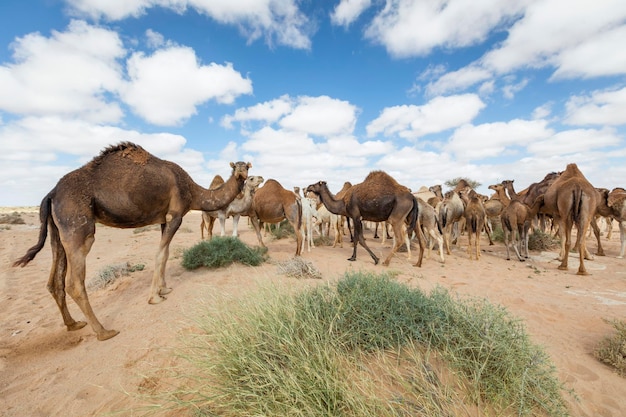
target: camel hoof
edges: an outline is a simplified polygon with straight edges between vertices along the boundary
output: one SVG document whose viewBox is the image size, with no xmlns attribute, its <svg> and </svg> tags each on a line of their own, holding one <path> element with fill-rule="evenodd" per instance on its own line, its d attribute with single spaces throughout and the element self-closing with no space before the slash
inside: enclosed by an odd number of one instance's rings
<svg viewBox="0 0 626 417">
<path fill-rule="evenodd" d="M 580 269 L 577 273 L 577 275 L 580 275 L 585 276 L 590 274 L 585 270 L 581 271 L 580 271 Z"/>
<path fill-rule="evenodd" d="M 350 261 L 356 261 L 356 258 L 355 257 L 351 257 L 346 260 Z"/>
<path fill-rule="evenodd" d="M 158 293 L 162 296 L 168 294 L 172 291 L 172 288 L 163 287 L 161 288 L 160 288 Z"/>
<path fill-rule="evenodd" d="M 157 296 L 152 296 L 149 300 L 149 304 L 158 304 L 166 300 L 166 297 L 161 296 L 159 295 L 155 295 Z"/>
<path fill-rule="evenodd" d="M 558 270 L 568 270 L 568 268 L 565 264 L 565 266 L 563 265 L 559 265 L 558 268 Z"/>
<path fill-rule="evenodd" d="M 386 260 L 381 264 L 384 266 L 388 266 L 390 262 Z"/>
<path fill-rule="evenodd" d="M 87 323 L 83 321 L 77 321 L 70 325 L 68 325 L 66 326 L 68 331 L 74 331 L 79 330 L 85 327 Z"/>
<path fill-rule="evenodd" d="M 101 341 L 107 340 L 112 338 L 119 334 L 119 331 L 113 330 L 104 330 L 104 331 L 98 334 L 97 337 L 98 340 Z"/>
</svg>

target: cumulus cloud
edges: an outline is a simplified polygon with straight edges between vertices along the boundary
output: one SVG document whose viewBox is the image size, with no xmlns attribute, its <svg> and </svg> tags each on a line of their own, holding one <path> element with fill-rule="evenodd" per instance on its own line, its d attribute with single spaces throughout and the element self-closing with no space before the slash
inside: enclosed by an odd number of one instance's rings
<svg viewBox="0 0 626 417">
<path fill-rule="evenodd" d="M 556 156 L 591 153 L 595 149 L 600 149 L 609 146 L 616 146 L 621 144 L 622 140 L 612 129 L 604 129 L 600 130 L 592 129 L 576 129 L 559 132 L 548 138 L 533 143 L 528 146 L 528 151 L 538 156 L 546 158 Z"/>
<path fill-rule="evenodd" d="M 409 105 L 404 105 L 385 108 L 378 117 L 366 126 L 368 136 L 374 136 L 381 133 L 386 136 L 395 135 L 408 139 L 415 139 L 428 134 L 440 132 L 463 125 L 474 119 L 486 105 L 476 94 L 467 94 L 444 97 L 442 96 L 434 98 L 423 106 Z"/>
<path fill-rule="evenodd" d="M 347 27 L 359 17 L 365 10 L 371 6 L 371 0 L 341 0 L 331 14 L 331 21 L 333 24 Z"/>
<path fill-rule="evenodd" d="M 547 122 L 543 120 L 525 120 L 515 119 L 508 122 L 499 122 L 476 125 L 465 125 L 457 129 L 453 134 L 446 147 L 448 151 L 454 154 L 461 160 L 473 160 L 499 156 L 504 153 L 507 149 L 516 148 L 523 150 L 535 142 L 552 136 L 554 132 L 547 126 Z"/>
<path fill-rule="evenodd" d="M 251 43 L 260 38 L 264 38 L 268 44 L 279 44 L 301 49 L 308 49 L 311 45 L 310 36 L 314 29 L 313 25 L 299 9 L 295 0 L 265 0 L 243 1 L 203 0 L 67 0 L 73 13 L 81 16 L 85 16 L 97 20 L 102 19 L 115 21 L 143 15 L 149 8 L 158 7 L 169 9 L 181 14 L 185 12 L 187 8 L 192 8 L 199 13 L 204 14 L 220 23 L 236 26 Z"/>
<path fill-rule="evenodd" d="M 232 128 L 234 122 L 239 122 L 245 125 L 249 121 L 260 121 L 270 124 L 275 122 L 283 116 L 291 111 L 293 103 L 289 96 L 284 95 L 276 99 L 260 103 L 250 107 L 237 109 L 233 115 L 228 115 L 224 116 L 221 122 L 222 126 L 228 128 Z"/>
<path fill-rule="evenodd" d="M 232 64 L 220 65 L 213 63 L 206 65 L 200 65 L 193 49 L 181 46 L 175 46 L 159 50 L 150 56 L 138 51 L 131 56 L 127 63 L 130 82 L 122 95 L 125 102 L 130 105 L 134 112 L 150 122 L 159 125 L 174 125 L 188 118 L 196 113 L 196 106 L 210 100 L 215 100 L 220 103 L 232 103 L 237 96 L 252 93 L 252 81 L 244 77 L 233 68 Z"/>
<path fill-rule="evenodd" d="M 479 2 L 470 0 L 428 1 L 395 0 L 386 2 L 385 7 L 377 14 L 366 31 L 366 37 L 376 43 L 383 45 L 391 55 L 396 57 L 425 56 L 435 48 L 456 48 L 474 45 L 485 40 L 488 34 L 502 23 L 520 15 L 526 2 L 514 0 L 503 1 L 499 0 L 484 0 Z"/>
<path fill-rule="evenodd" d="M 567 114 L 565 122 L 574 125 L 613 125 L 613 126 L 626 124 L 626 87 L 616 90 L 606 90 L 596 91 L 588 96 L 573 96 L 566 104 Z"/>
<path fill-rule="evenodd" d="M 16 39 L 12 46 L 14 63 L 0 65 L 0 109 L 15 114 L 73 116 L 100 123 L 119 121 L 123 114 L 119 105 L 107 97 L 107 93 L 116 93 L 123 84 L 122 77 L 123 73 L 120 61 L 126 54 L 121 40 L 116 32 L 90 25 L 82 21 L 72 21 L 65 32 L 53 31 L 49 38 L 37 33 L 32 33 Z"/>
</svg>

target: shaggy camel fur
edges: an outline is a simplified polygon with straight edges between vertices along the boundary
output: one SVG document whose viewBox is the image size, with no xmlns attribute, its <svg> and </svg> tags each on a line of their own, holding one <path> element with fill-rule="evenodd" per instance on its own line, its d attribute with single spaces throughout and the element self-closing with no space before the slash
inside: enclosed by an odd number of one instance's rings
<svg viewBox="0 0 626 417">
<path fill-rule="evenodd" d="M 458 223 L 463 217 L 465 208 L 462 200 L 457 192 L 451 190 L 446 192 L 443 200 L 439 206 L 439 218 L 441 226 L 443 230 L 443 236 L 444 244 L 447 255 L 451 255 L 450 246 L 451 242 L 456 240 L 458 236 Z"/>
<path fill-rule="evenodd" d="M 264 180 L 262 176 L 249 176 L 245 181 L 243 191 L 225 208 L 208 212 L 202 211 L 201 234 L 203 240 L 205 226 L 208 232 L 208 240 L 212 239 L 212 230 L 216 218 L 220 220 L 221 236 L 226 236 L 225 226 L 226 218 L 233 217 L 233 226 L 232 237 L 238 237 L 238 223 L 241 215 L 248 212 L 252 204 L 253 197 L 256 190 Z"/>
<path fill-rule="evenodd" d="M 570 163 L 557 179 L 549 186 L 544 195 L 544 202 L 543 209 L 546 213 L 551 215 L 558 226 L 558 231 L 561 241 L 561 249 L 559 257 L 561 261 L 558 269 L 567 271 L 569 253 L 571 246 L 571 234 L 573 226 L 576 225 L 577 231 L 576 245 L 579 249 L 579 268 L 577 274 L 582 275 L 588 275 L 584 265 L 584 260 L 586 252 L 586 240 L 584 239 L 591 221 L 596 211 L 598 196 L 597 192 L 574 163 Z"/>
<path fill-rule="evenodd" d="M 347 213 L 354 226 L 353 253 L 348 260 L 352 261 L 356 260 L 357 243 L 366 249 L 376 264 L 380 260 L 371 250 L 364 240 L 362 220 L 379 222 L 388 221 L 392 226 L 394 236 L 399 237 L 403 236 L 403 229 L 407 220 L 410 224 L 408 230 L 414 230 L 417 222 L 418 212 L 417 200 L 411 193 L 408 188 L 401 185 L 394 179 L 383 171 L 372 171 L 363 182 L 350 187 L 342 199 L 336 199 L 329 191 L 326 182 L 322 181 L 308 186 L 307 190 L 319 195 L 323 203 L 330 212 L 337 214 Z M 389 256 L 384 260 L 383 265 L 389 265 L 391 259 L 403 242 L 403 239 L 397 238 Z M 420 239 L 420 255 L 416 266 L 420 266 L 423 258 L 424 246 L 423 239 Z"/>
<path fill-rule="evenodd" d="M 279 223 L 286 218 L 292 226 L 296 236 L 296 257 L 301 255 L 303 239 L 302 232 L 302 203 L 300 198 L 293 192 L 283 188 L 281 184 L 274 179 L 269 179 L 263 186 L 257 189 L 254 196 L 252 205 L 248 214 L 255 230 L 260 245 L 265 247 L 261 235 L 261 229 L 264 223 Z"/>
<path fill-rule="evenodd" d="M 208 190 L 195 183 L 183 169 L 174 163 L 157 158 L 138 146 L 127 141 L 105 149 L 89 163 L 65 175 L 44 198 L 40 206 L 41 225 L 38 243 L 28 250 L 26 254 L 15 262 L 13 266 L 26 266 L 43 247 L 49 230 L 53 257 L 48 289 L 56 301 L 68 330 L 78 330 L 87 324 L 82 321 L 75 321 L 70 315 L 66 302 L 66 290 L 80 308 L 100 341 L 117 336 L 118 331 L 105 329 L 97 318 L 90 304 L 85 287 L 86 257 L 94 242 L 97 222 L 113 227 L 124 228 L 133 228 L 161 223 L 161 236 L 150 293 L 149 303 L 160 303 L 171 290 L 166 286 L 164 274 L 171 240 L 181 224 L 183 216 L 190 210 L 216 210 L 229 204 L 240 192 L 252 164 L 241 162 L 231 163 L 232 174 L 226 183 L 214 190 Z"/>
<path fill-rule="evenodd" d="M 474 253 L 476 261 L 480 259 L 480 238 L 482 231 L 485 226 L 485 222 L 486 216 L 482 197 L 472 189 L 467 189 L 460 191 L 460 196 L 465 202 L 464 216 L 468 235 L 468 247 L 467 251 L 470 259 L 473 259 L 472 252 L 472 246 L 474 246 Z"/>
<path fill-rule="evenodd" d="M 512 200 L 508 206 L 503 211 L 501 217 L 504 235 L 504 241 L 507 252 L 507 260 L 510 260 L 510 251 L 509 247 L 512 245 L 520 262 L 530 257 L 529 256 L 528 246 L 529 234 L 528 234 L 532 220 L 536 215 L 543 201 L 543 196 L 539 196 L 531 207 L 524 203 L 518 200 Z M 516 240 L 516 231 L 517 233 L 517 243 Z"/>
</svg>

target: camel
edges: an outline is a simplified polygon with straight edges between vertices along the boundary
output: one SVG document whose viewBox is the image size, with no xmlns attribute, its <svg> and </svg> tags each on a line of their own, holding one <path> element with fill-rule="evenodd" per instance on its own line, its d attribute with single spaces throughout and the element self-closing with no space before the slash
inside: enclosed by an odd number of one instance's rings
<svg viewBox="0 0 626 417">
<path fill-rule="evenodd" d="M 206 219 L 203 215 L 201 222 L 200 229 L 201 227 L 201 237 L 204 241 L 204 230 L 206 229 L 208 233 L 208 239 L 210 240 L 212 236 L 212 232 L 214 223 L 214 218 Z M 213 179 L 209 186 L 209 189 L 214 189 L 218 187 L 224 183 L 222 176 L 218 174 Z M 205 220 L 211 220 L 209 222 Z"/>
<path fill-rule="evenodd" d="M 626 245 L 626 190 L 620 187 L 616 187 L 609 193 L 608 189 L 601 188 L 597 188 L 598 196 L 598 202 L 595 215 L 590 222 L 598 244 L 597 256 L 605 256 L 604 250 L 601 245 L 600 232 L 597 222 L 597 217 L 603 217 L 609 220 L 609 227 L 613 218 L 618 221 L 620 229 L 620 234 L 621 248 L 619 258 L 623 258 Z"/>
<path fill-rule="evenodd" d="M 171 240 L 181 224 L 183 216 L 190 210 L 216 210 L 226 206 L 240 193 L 251 164 L 242 162 L 231 163 L 232 173 L 229 179 L 217 189 L 209 190 L 199 186 L 178 164 L 155 157 L 139 146 L 130 142 L 123 142 L 107 148 L 85 165 L 63 176 L 56 185 L 43 199 L 40 206 L 41 225 L 37 244 L 29 249 L 23 257 L 14 262 L 13 266 L 26 266 L 43 247 L 49 230 L 53 257 L 52 266 L 47 286 L 59 308 L 68 331 L 74 331 L 83 328 L 87 323 L 83 321 L 75 321 L 70 314 L 66 302 L 66 291 L 78 305 L 100 341 L 109 339 L 117 335 L 118 331 L 105 329 L 96 316 L 90 304 L 85 287 L 86 257 L 95 241 L 96 223 L 119 228 L 133 228 L 156 224 L 161 224 L 161 238 L 157 254 L 149 299 L 149 304 L 161 303 L 172 289 L 166 286 L 164 274 Z"/>
<path fill-rule="evenodd" d="M 225 228 L 226 218 L 233 216 L 233 226 L 232 237 L 238 237 L 238 223 L 241 215 L 248 212 L 252 204 L 252 201 L 256 190 L 264 180 L 262 176 L 249 176 L 246 180 L 244 184 L 243 192 L 239 195 L 225 208 L 209 212 L 205 211 L 202 212 L 202 221 L 201 223 L 202 239 L 204 239 L 204 233 L 205 224 L 208 231 L 208 240 L 212 239 L 212 229 L 216 218 L 219 219 L 221 230 L 221 236 L 226 236 Z"/>
<path fill-rule="evenodd" d="M 259 244 L 265 248 L 261 235 L 261 229 L 264 223 L 279 223 L 286 218 L 292 226 L 296 236 L 296 249 L 295 256 L 301 255 L 303 241 L 302 230 L 302 203 L 300 197 L 293 192 L 286 189 L 275 179 L 268 179 L 265 184 L 256 191 L 253 199 L 253 203 L 247 215 L 249 216 L 255 230 Z"/>
<path fill-rule="evenodd" d="M 472 254 L 472 243 L 474 244 L 475 256 L 476 261 L 480 259 L 480 236 L 485 225 L 486 215 L 481 196 L 477 192 L 470 188 L 466 188 L 465 190 L 460 191 L 460 196 L 466 203 L 465 205 L 464 216 L 468 234 L 468 247 L 467 251 L 470 259 L 473 259 Z"/>
<path fill-rule="evenodd" d="M 586 250 L 586 242 L 584 238 L 591 221 L 596 211 L 598 197 L 597 192 L 574 163 L 569 163 L 566 168 L 547 189 L 544 195 L 544 203 L 542 208 L 544 212 L 552 216 L 558 227 L 558 231 L 561 241 L 561 251 L 558 259 L 562 261 L 558 268 L 560 270 L 567 270 L 569 253 L 571 246 L 571 234 L 574 223 L 577 228 L 576 246 L 579 250 L 579 268 L 577 274 L 582 275 L 588 275 L 584 265 Z"/>
<path fill-rule="evenodd" d="M 313 198 L 305 197 L 301 198 L 302 212 L 302 231 L 303 237 L 302 250 L 304 250 L 305 243 L 308 243 L 308 252 L 310 252 L 312 247 L 315 247 L 313 239 L 313 225 L 319 215 L 316 208 L 317 204 L 317 200 Z M 294 191 L 298 196 L 300 188 L 299 187 L 294 187 Z M 295 191 L 297 188 L 298 192 Z"/>
<path fill-rule="evenodd" d="M 458 228 L 458 223 L 463 217 L 465 209 L 462 201 L 457 192 L 451 190 L 445 193 L 444 198 L 439 207 L 439 218 L 443 232 L 443 236 L 444 244 L 447 255 L 451 255 L 450 246 L 450 242 L 457 239 L 453 236 L 454 228 Z"/>
<path fill-rule="evenodd" d="M 394 236 L 398 237 L 390 253 L 383 262 L 385 266 L 389 265 L 391 259 L 403 242 L 403 229 L 408 219 L 409 225 L 408 230 L 415 230 L 418 214 L 418 206 L 417 201 L 408 188 L 398 184 L 396 180 L 383 171 L 372 171 L 363 182 L 350 187 L 341 200 L 331 194 L 325 181 L 320 181 L 310 185 L 305 189 L 320 196 L 321 200 L 330 212 L 337 214 L 347 213 L 348 218 L 352 220 L 354 228 L 353 255 L 347 260 L 356 261 L 357 243 L 367 250 L 376 265 L 380 260 L 371 250 L 366 243 L 363 234 L 363 220 L 376 222 L 387 221 L 392 225 Z M 423 238 L 420 238 L 420 251 L 419 258 L 415 266 L 421 266 L 424 249 Z"/>
<path fill-rule="evenodd" d="M 418 226 L 427 239 L 426 245 L 427 243 L 428 251 L 426 257 L 429 260 L 435 240 L 438 245 L 438 250 L 441 263 L 445 262 L 443 250 L 444 245 L 441 227 L 437 217 L 435 209 L 429 204 L 421 199 L 418 198 Z M 417 234 L 417 231 L 413 231 Z"/>
<path fill-rule="evenodd" d="M 427 203 L 433 207 L 436 208 L 438 204 L 442 201 L 443 201 L 444 197 L 442 190 L 442 185 L 438 184 L 428 188 L 429 191 L 435 194 L 435 197 L 432 197 L 428 199 Z"/>
<path fill-rule="evenodd" d="M 519 200 L 511 200 L 510 204 L 504 208 L 501 216 L 504 235 L 504 241 L 507 252 L 507 260 L 510 260 L 510 251 L 509 246 L 512 245 L 520 262 L 530 257 L 529 256 L 528 246 L 529 234 L 528 234 L 532 220 L 536 216 L 539 209 L 543 203 L 543 196 L 539 196 L 531 207 Z M 518 240 L 515 243 L 515 237 L 517 231 Z"/>
<path fill-rule="evenodd" d="M 332 213 L 322 204 L 321 204 L 317 210 L 318 215 L 315 223 L 313 227 L 319 226 L 320 230 L 320 234 L 323 236 L 330 235 L 331 228 L 334 232 L 333 249 L 338 245 L 343 249 L 343 233 L 341 221 L 342 221 L 342 216 Z M 326 228 L 325 229 L 324 225 L 328 224 L 328 232 L 325 232 Z"/>
</svg>

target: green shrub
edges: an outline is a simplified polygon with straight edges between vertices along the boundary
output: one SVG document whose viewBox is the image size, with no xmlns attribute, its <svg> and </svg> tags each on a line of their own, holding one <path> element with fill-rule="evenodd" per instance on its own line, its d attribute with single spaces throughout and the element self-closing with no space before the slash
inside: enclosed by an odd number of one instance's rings
<svg viewBox="0 0 626 417">
<path fill-rule="evenodd" d="M 234 262 L 239 262 L 246 265 L 257 266 L 264 262 L 266 259 L 267 248 L 261 247 L 251 248 L 235 237 L 214 237 L 209 241 L 203 241 L 183 252 L 182 266 L 188 270 L 196 269 L 202 266 L 210 268 L 217 268 L 230 265 Z"/>
<path fill-rule="evenodd" d="M 532 233 L 529 234 L 528 249 L 537 251 L 554 249 L 560 245 L 560 240 L 556 238 L 549 234 L 535 228 Z"/>
<path fill-rule="evenodd" d="M 510 317 L 503 308 L 491 305 L 485 301 L 453 299 L 444 289 L 437 288 L 429 295 L 395 282 L 387 275 L 348 273 L 334 286 L 319 286 L 294 294 L 276 290 L 260 291 L 238 303 L 226 302 L 221 306 L 211 303 L 214 310 L 202 314 L 198 321 L 199 330 L 190 335 L 182 356 L 189 360 L 191 374 L 179 375 L 185 379 L 184 390 L 172 393 L 169 400 L 177 407 L 196 410 L 198 416 L 226 415 L 231 416 L 397 416 L 412 415 L 449 416 L 472 407 L 481 415 L 564 416 L 568 414 L 562 398 L 562 387 L 555 375 L 555 370 L 544 351 L 531 343 L 520 322 Z M 458 394 L 451 392 L 450 386 L 468 391 Z M 451 370 L 442 376 L 442 364 Z"/>
<path fill-rule="evenodd" d="M 613 335 L 605 337 L 598 345 L 594 352 L 595 357 L 602 362 L 614 368 L 619 375 L 626 376 L 626 321 L 620 320 L 604 320 L 613 326 L 616 332 Z"/>
</svg>

